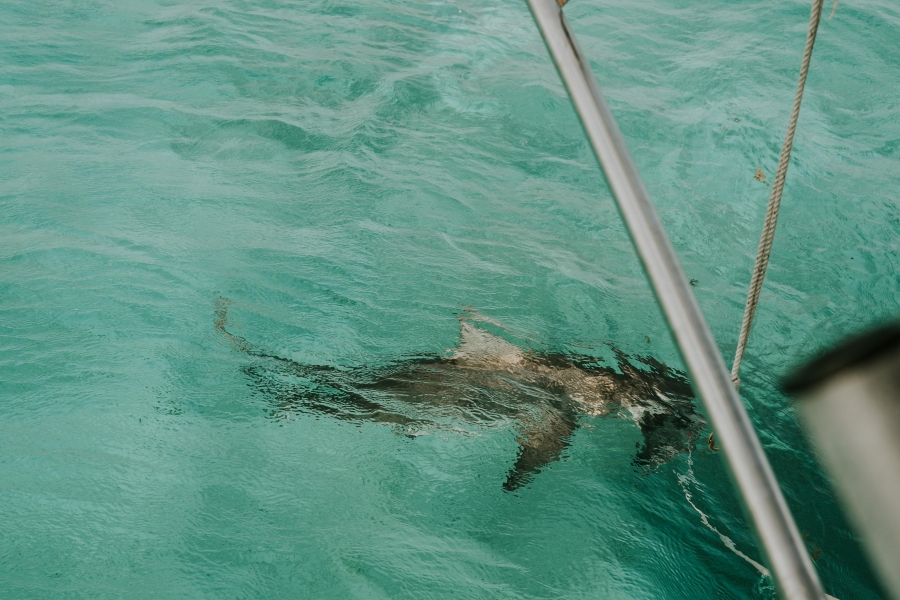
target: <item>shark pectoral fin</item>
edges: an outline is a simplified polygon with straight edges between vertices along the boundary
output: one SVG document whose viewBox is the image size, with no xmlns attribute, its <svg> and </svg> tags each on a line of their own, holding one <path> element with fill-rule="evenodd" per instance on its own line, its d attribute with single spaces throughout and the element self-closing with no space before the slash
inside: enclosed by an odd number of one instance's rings
<svg viewBox="0 0 900 600">
<path fill-rule="evenodd" d="M 513 491 L 530 482 L 535 474 L 539 473 L 543 467 L 559 459 L 563 451 L 568 447 L 570 438 L 577 426 L 574 415 L 555 415 L 544 422 L 529 428 L 522 432 L 522 436 L 518 440 L 520 447 L 518 457 L 502 488 L 507 491 Z"/>
</svg>

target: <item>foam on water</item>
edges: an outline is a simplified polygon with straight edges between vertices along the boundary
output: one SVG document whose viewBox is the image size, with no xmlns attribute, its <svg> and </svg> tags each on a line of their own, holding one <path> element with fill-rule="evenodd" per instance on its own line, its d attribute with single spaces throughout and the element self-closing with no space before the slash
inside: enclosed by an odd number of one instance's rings
<svg viewBox="0 0 900 600">
<path fill-rule="evenodd" d="M 438 354 L 458 343 L 458 315 L 468 307 L 510 327 L 503 335 L 517 346 L 612 358 L 610 347 L 681 366 L 609 194 L 524 3 L 189 0 L 6 1 L 0 4 L 0 587 L 9 597 L 660 598 L 774 597 L 770 583 L 719 537 L 755 562 L 761 561 L 717 454 L 704 447 L 648 474 L 631 465 L 639 432 L 626 420 L 585 417 L 564 458 L 514 494 L 501 489 L 518 444 L 511 426 L 409 437 L 379 423 L 351 423 L 303 414 L 273 415 L 271 397 L 247 384 L 248 361 L 215 333 L 215 300 L 227 296 L 235 335 L 303 364 L 374 368 L 402 356 Z M 817 40 L 770 269 L 742 374 L 742 392 L 828 592 L 839 598 L 878 598 L 876 584 L 776 381 L 790 366 L 849 332 L 899 312 L 900 10 L 889 0 L 843 2 Z M 807 2 L 570 1 L 567 9 L 725 356 L 732 356 L 768 193 L 794 91 L 809 11 Z"/>
</svg>

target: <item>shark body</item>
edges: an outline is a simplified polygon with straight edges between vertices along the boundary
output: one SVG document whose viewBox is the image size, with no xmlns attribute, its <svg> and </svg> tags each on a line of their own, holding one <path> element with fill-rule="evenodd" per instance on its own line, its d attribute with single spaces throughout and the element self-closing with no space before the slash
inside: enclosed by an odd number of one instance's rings
<svg viewBox="0 0 900 600">
<path fill-rule="evenodd" d="M 635 359 L 644 366 L 638 369 L 627 354 L 616 352 L 618 369 L 599 364 L 595 358 L 571 354 L 528 351 L 474 324 L 469 318 L 460 317 L 460 341 L 451 354 L 398 359 L 379 366 L 349 369 L 301 363 L 261 351 L 245 340 L 227 331 L 227 300 L 218 302 L 215 325 L 235 349 L 259 359 L 243 368 L 253 387 L 271 398 L 278 414 L 304 412 L 357 422 L 366 421 L 391 424 L 412 435 L 423 429 L 462 421 L 486 425 L 504 421 L 514 423 L 520 452 L 502 487 L 510 492 L 529 482 L 543 467 L 559 459 L 569 444 L 581 417 L 613 414 L 630 416 L 640 428 L 644 442 L 635 456 L 634 464 L 652 468 L 691 448 L 706 424 L 694 408 L 692 390 L 683 374 L 645 356 Z"/>
</svg>

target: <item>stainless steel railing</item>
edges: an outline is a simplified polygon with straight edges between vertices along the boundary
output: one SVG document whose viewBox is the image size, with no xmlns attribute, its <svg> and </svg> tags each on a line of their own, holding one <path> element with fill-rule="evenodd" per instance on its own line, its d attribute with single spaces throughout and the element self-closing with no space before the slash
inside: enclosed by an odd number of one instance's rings
<svg viewBox="0 0 900 600">
<path fill-rule="evenodd" d="M 752 425 L 734 386 L 664 228 L 642 182 L 619 129 L 597 85 L 594 77 L 556 0 L 528 0 L 532 13 L 563 80 L 598 160 L 683 357 L 696 390 L 703 401 L 732 476 L 782 597 L 791 600 L 820 600 L 824 598 L 822 587 Z"/>
</svg>

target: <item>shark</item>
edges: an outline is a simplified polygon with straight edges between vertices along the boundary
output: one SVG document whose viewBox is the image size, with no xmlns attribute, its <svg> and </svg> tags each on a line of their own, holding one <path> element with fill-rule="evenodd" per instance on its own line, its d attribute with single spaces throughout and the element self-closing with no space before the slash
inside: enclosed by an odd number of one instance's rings
<svg viewBox="0 0 900 600">
<path fill-rule="evenodd" d="M 470 310 L 459 313 L 459 343 L 442 354 L 399 357 L 354 367 L 303 363 L 268 352 L 229 331 L 228 300 L 220 297 L 215 308 L 215 329 L 233 349 L 254 359 L 242 369 L 252 387 L 270 399 L 274 416 L 304 413 L 358 423 L 367 422 L 386 424 L 413 438 L 433 428 L 454 428 L 454 422 L 479 426 L 508 425 L 514 429 L 519 450 L 502 488 L 512 492 L 531 482 L 540 471 L 563 456 L 586 417 L 621 416 L 634 420 L 642 435 L 632 464 L 650 470 L 693 448 L 707 424 L 695 408 L 693 392 L 684 373 L 647 356 L 632 356 L 613 348 L 616 365 L 608 365 L 596 357 L 565 352 L 538 350 L 521 347 L 486 329 L 485 322 L 501 325 Z"/>
</svg>

